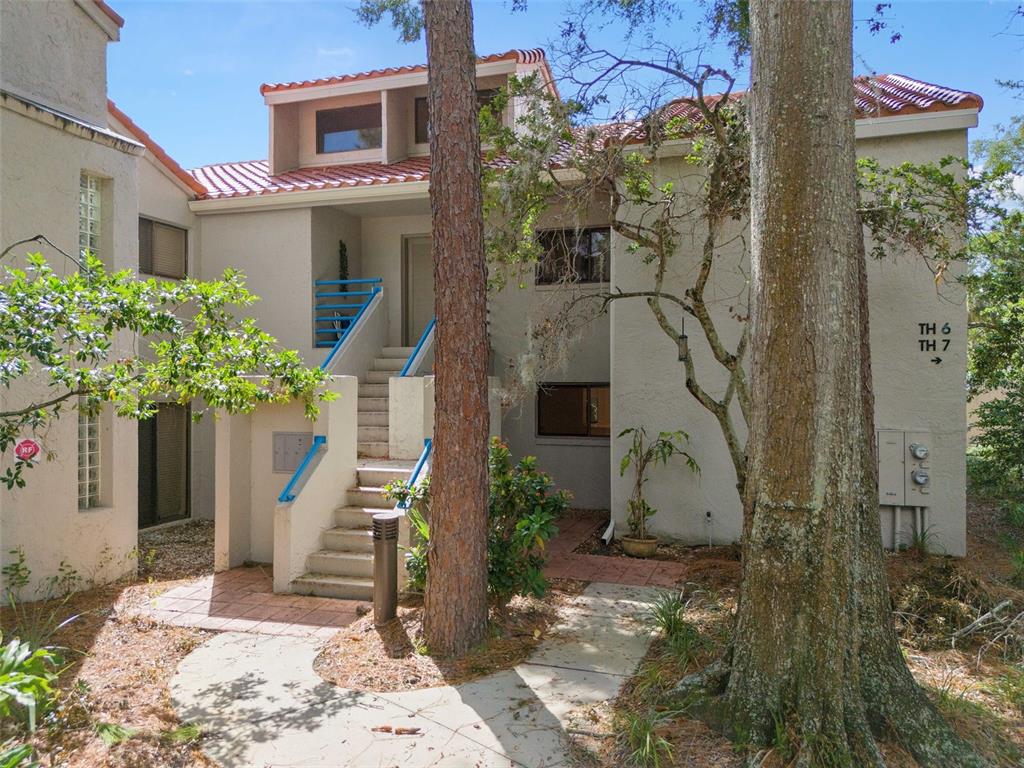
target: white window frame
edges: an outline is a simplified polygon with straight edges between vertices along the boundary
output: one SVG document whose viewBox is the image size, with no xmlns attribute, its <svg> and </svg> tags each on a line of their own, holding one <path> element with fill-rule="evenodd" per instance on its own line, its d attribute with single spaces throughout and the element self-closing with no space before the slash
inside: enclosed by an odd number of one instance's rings
<svg viewBox="0 0 1024 768">
<path fill-rule="evenodd" d="M 101 179 L 83 171 L 80 175 L 79 218 L 79 254 L 83 259 L 87 250 L 98 258 L 100 254 L 101 222 Z"/>
<path fill-rule="evenodd" d="M 84 396 L 79 396 L 78 401 L 78 502 L 79 510 L 100 507 L 102 441 L 100 413 L 91 413 L 88 408 L 88 399 Z"/>
</svg>

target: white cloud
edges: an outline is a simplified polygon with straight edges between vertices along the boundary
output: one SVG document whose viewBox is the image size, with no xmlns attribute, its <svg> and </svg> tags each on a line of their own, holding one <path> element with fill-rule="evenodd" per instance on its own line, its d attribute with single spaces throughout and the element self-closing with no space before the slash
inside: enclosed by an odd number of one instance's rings
<svg viewBox="0 0 1024 768">
<path fill-rule="evenodd" d="M 355 50 L 349 47 L 327 48 L 320 47 L 316 49 L 316 54 L 318 58 L 326 58 L 339 59 L 344 61 L 348 61 L 354 59 L 356 54 Z"/>
</svg>

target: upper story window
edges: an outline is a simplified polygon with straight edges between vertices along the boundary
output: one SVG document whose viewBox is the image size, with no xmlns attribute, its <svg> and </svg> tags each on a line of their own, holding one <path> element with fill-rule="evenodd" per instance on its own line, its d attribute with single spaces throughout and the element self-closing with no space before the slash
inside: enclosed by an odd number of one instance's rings
<svg viewBox="0 0 1024 768">
<path fill-rule="evenodd" d="M 139 271 L 146 274 L 182 280 L 187 274 L 187 230 L 140 217 L 139 222 Z"/>
<path fill-rule="evenodd" d="M 417 97 L 414 102 L 415 126 L 415 143 L 424 144 L 429 142 L 429 120 L 426 97 Z M 476 91 L 478 110 L 490 103 L 498 94 L 499 89 L 481 89 Z"/>
<path fill-rule="evenodd" d="M 99 257 L 101 218 L 101 182 L 99 178 L 84 172 L 80 174 L 79 219 L 79 246 L 80 256 L 84 256 L 87 250 L 95 256 Z"/>
<path fill-rule="evenodd" d="M 579 230 L 570 229 L 539 232 L 538 238 L 544 253 L 538 266 L 536 282 L 541 285 L 570 281 L 584 283 L 609 282 L 610 252 L 610 228 L 591 228 Z"/>
<path fill-rule="evenodd" d="M 320 154 L 382 148 L 382 118 L 380 103 L 318 111 L 316 113 L 317 153 Z"/>
</svg>

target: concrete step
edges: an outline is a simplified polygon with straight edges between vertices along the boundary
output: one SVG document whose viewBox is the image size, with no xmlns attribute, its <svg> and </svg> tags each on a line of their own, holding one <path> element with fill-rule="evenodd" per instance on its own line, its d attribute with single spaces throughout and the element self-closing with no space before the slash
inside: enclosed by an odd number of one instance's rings
<svg viewBox="0 0 1024 768">
<path fill-rule="evenodd" d="M 360 411 L 358 414 L 358 426 L 376 426 L 389 427 L 389 413 L 386 411 Z"/>
<path fill-rule="evenodd" d="M 397 372 L 392 370 L 369 370 L 364 379 L 365 383 L 376 384 L 387 384 L 391 378 L 397 375 Z"/>
<path fill-rule="evenodd" d="M 365 426 L 360 423 L 357 428 L 358 436 L 358 442 L 373 443 L 387 443 L 389 439 L 389 431 L 387 426 Z"/>
<path fill-rule="evenodd" d="M 359 395 L 357 402 L 357 410 L 360 412 L 366 412 L 387 413 L 389 404 L 388 397 L 365 396 Z M 360 389 L 363 389 L 361 384 Z"/>
<path fill-rule="evenodd" d="M 411 474 L 412 468 L 398 467 L 383 465 L 370 465 L 357 468 L 357 475 L 359 487 L 379 487 L 398 480 L 408 480 Z"/>
<path fill-rule="evenodd" d="M 306 563 L 307 569 L 311 572 L 345 577 L 368 578 L 373 578 L 373 554 L 365 552 L 346 552 L 327 550 L 321 550 L 308 555 Z"/>
<path fill-rule="evenodd" d="M 372 530 L 368 528 L 349 528 L 337 527 L 323 531 L 322 538 L 322 543 L 325 549 L 334 551 L 357 552 L 373 552 Z"/>
<path fill-rule="evenodd" d="M 394 502 L 383 499 L 383 487 L 361 486 L 360 487 L 350 488 L 346 491 L 346 501 L 348 505 L 362 507 L 379 507 L 383 510 L 391 510 L 394 506 Z"/>
<path fill-rule="evenodd" d="M 291 585 L 293 593 L 303 595 L 313 595 L 321 597 L 362 600 L 373 600 L 373 578 L 345 577 L 320 573 L 310 572 L 292 581 Z"/>
<path fill-rule="evenodd" d="M 395 357 L 379 357 L 374 360 L 372 370 L 381 371 L 392 371 L 399 372 L 405 365 L 406 359 Z"/>
<path fill-rule="evenodd" d="M 389 396 L 389 384 L 366 384 L 360 383 L 358 387 L 358 394 L 359 398 L 370 398 L 387 400 Z"/>
<path fill-rule="evenodd" d="M 357 456 L 367 458 L 387 458 L 389 450 L 389 442 L 369 442 L 359 441 L 357 444 Z"/>
<path fill-rule="evenodd" d="M 384 347 L 381 351 L 381 357 L 386 358 L 399 358 L 406 360 L 413 351 L 416 348 L 411 346 L 409 347 Z"/>
<path fill-rule="evenodd" d="M 367 507 L 351 505 L 335 508 L 334 513 L 335 527 L 372 530 L 374 515 L 383 512 L 393 511 L 393 506 L 386 509 L 378 507 Z"/>
</svg>

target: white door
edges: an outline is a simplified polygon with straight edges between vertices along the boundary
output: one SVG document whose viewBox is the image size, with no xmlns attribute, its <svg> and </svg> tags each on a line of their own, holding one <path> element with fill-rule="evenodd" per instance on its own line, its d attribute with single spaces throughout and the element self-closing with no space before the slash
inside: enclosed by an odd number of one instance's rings
<svg viewBox="0 0 1024 768">
<path fill-rule="evenodd" d="M 407 238 L 406 243 L 404 305 L 404 345 L 411 346 L 416 344 L 426 326 L 434 315 L 434 278 L 431 248 L 431 237 Z"/>
</svg>

